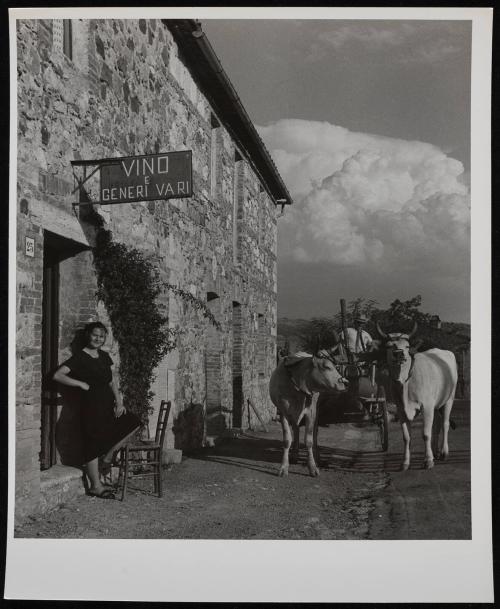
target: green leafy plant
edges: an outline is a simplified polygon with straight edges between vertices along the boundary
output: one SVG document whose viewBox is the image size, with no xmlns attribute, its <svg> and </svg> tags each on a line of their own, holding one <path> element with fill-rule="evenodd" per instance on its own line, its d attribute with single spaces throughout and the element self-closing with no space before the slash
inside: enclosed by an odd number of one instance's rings
<svg viewBox="0 0 500 609">
<path fill-rule="evenodd" d="M 165 288 L 176 295 L 181 297 L 182 300 L 192 306 L 196 310 L 200 312 L 207 319 L 218 329 L 221 329 L 220 323 L 215 318 L 211 311 L 204 302 L 189 292 L 175 285 L 168 283 L 163 283 Z"/>
<path fill-rule="evenodd" d="M 175 347 L 177 337 L 180 333 L 179 329 L 169 328 L 165 307 L 158 300 L 166 289 L 171 292 L 193 307 L 218 328 L 220 327 L 205 303 L 180 287 L 162 282 L 158 270 L 150 259 L 138 250 L 112 240 L 112 233 L 101 227 L 97 232 L 94 253 L 94 262 L 97 273 L 98 287 L 97 295 L 104 303 L 109 316 L 114 336 L 119 345 L 120 361 L 120 384 L 126 406 L 140 417 L 143 422 L 147 422 L 151 401 L 154 395 L 151 389 L 155 369 L 165 355 Z"/>
</svg>

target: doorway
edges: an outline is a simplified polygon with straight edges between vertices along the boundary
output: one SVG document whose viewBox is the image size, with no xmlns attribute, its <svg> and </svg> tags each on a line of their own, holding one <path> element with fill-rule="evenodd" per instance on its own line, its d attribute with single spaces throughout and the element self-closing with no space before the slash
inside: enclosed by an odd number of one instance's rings
<svg viewBox="0 0 500 609">
<path fill-rule="evenodd" d="M 48 233 L 44 233 L 42 319 L 42 356 L 41 360 L 42 370 L 41 428 L 41 439 L 40 466 L 43 471 L 56 463 L 56 447 L 55 438 L 57 417 L 58 394 L 51 378 L 51 374 L 58 364 L 59 322 L 59 262 L 58 251 Z"/>
<path fill-rule="evenodd" d="M 206 392 L 206 435 L 211 436 L 219 435 L 226 428 L 225 419 L 222 408 L 221 397 L 222 371 L 222 345 L 220 332 L 210 323 L 207 333 L 207 340 L 205 350 L 205 370 Z M 213 292 L 207 292 L 207 305 L 210 310 L 216 319 L 220 319 L 221 315 L 221 304 L 219 296 Z"/>
<path fill-rule="evenodd" d="M 61 312 L 61 263 L 65 260 L 73 257 L 89 247 L 45 230 L 44 235 L 43 260 L 43 280 L 41 352 L 42 379 L 41 394 L 41 435 L 40 468 L 45 471 L 57 463 L 56 431 L 58 420 L 58 409 L 61 405 L 61 400 L 55 382 L 51 379 L 59 363 Z"/>
<path fill-rule="evenodd" d="M 241 428 L 243 424 L 243 398 L 242 357 L 242 311 L 240 302 L 233 301 L 232 317 L 233 345 L 232 367 L 233 403 L 233 417 L 232 426 L 236 428 Z"/>
</svg>

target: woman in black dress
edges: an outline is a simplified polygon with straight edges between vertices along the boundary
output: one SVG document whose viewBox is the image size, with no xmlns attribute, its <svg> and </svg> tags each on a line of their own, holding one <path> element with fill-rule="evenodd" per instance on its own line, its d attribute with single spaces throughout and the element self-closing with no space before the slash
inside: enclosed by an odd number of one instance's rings
<svg viewBox="0 0 500 609">
<path fill-rule="evenodd" d="M 54 380 L 67 386 L 82 389 L 81 422 L 85 468 L 91 483 L 89 494 L 103 498 L 114 499 L 114 494 L 101 483 L 99 473 L 99 458 L 102 458 L 101 473 L 109 471 L 114 452 L 140 427 L 140 420 L 133 413 L 127 412 L 123 405 L 121 396 L 114 378 L 112 358 L 101 349 L 107 337 L 107 328 L 98 321 L 87 325 L 85 329 L 86 346 L 63 363 L 54 374 Z"/>
</svg>

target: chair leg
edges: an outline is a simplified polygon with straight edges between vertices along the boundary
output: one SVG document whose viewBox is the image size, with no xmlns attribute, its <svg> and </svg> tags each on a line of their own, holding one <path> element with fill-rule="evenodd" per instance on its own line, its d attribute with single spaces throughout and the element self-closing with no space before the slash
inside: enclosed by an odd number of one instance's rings
<svg viewBox="0 0 500 609">
<path fill-rule="evenodd" d="M 155 448 L 155 450 L 151 451 L 148 455 L 149 460 L 153 462 L 153 468 L 154 472 L 153 479 L 153 490 L 156 495 L 159 491 L 158 468 L 158 452 Z"/>
<path fill-rule="evenodd" d="M 150 464 L 153 468 L 153 484 L 154 492 L 160 499 L 163 495 L 163 483 L 162 479 L 163 463 L 163 454 L 161 448 L 156 448 L 151 450 L 145 450 L 145 462 Z M 120 461 L 117 485 L 118 487 L 121 481 L 121 500 L 123 501 L 126 495 L 127 490 L 130 466 L 130 455 L 129 446 L 127 445 L 120 449 Z"/>
<path fill-rule="evenodd" d="M 160 448 L 158 451 L 158 459 L 157 457 L 158 465 L 157 464 L 158 471 L 158 496 L 161 498 L 163 494 L 162 469 L 163 471 L 163 452 Z"/>
<path fill-rule="evenodd" d="M 121 450 L 118 451 L 117 460 L 118 472 L 116 480 L 115 487 L 116 489 L 120 488 L 122 480 L 122 473 L 123 463 L 122 454 Z"/>
<path fill-rule="evenodd" d="M 152 467 L 153 469 L 153 492 L 156 492 L 156 469 L 154 463 L 155 458 L 154 460 L 155 451 L 153 450 L 148 450 L 144 453 L 145 455 L 145 463 L 147 467 Z"/>
<path fill-rule="evenodd" d="M 127 488 L 128 477 L 129 465 L 129 451 L 128 446 L 125 447 L 120 450 L 124 451 L 124 454 L 122 454 L 122 462 L 124 458 L 124 469 L 122 487 L 122 491 L 121 500 L 124 500 Z"/>
</svg>

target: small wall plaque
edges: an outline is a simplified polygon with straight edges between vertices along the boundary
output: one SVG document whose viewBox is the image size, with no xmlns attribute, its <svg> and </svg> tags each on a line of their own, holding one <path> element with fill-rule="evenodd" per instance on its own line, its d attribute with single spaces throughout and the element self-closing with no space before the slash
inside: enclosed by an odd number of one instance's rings
<svg viewBox="0 0 500 609">
<path fill-rule="evenodd" d="M 35 247 L 35 243 L 34 239 L 29 237 L 25 237 L 25 253 L 27 256 L 34 257 Z"/>
</svg>

